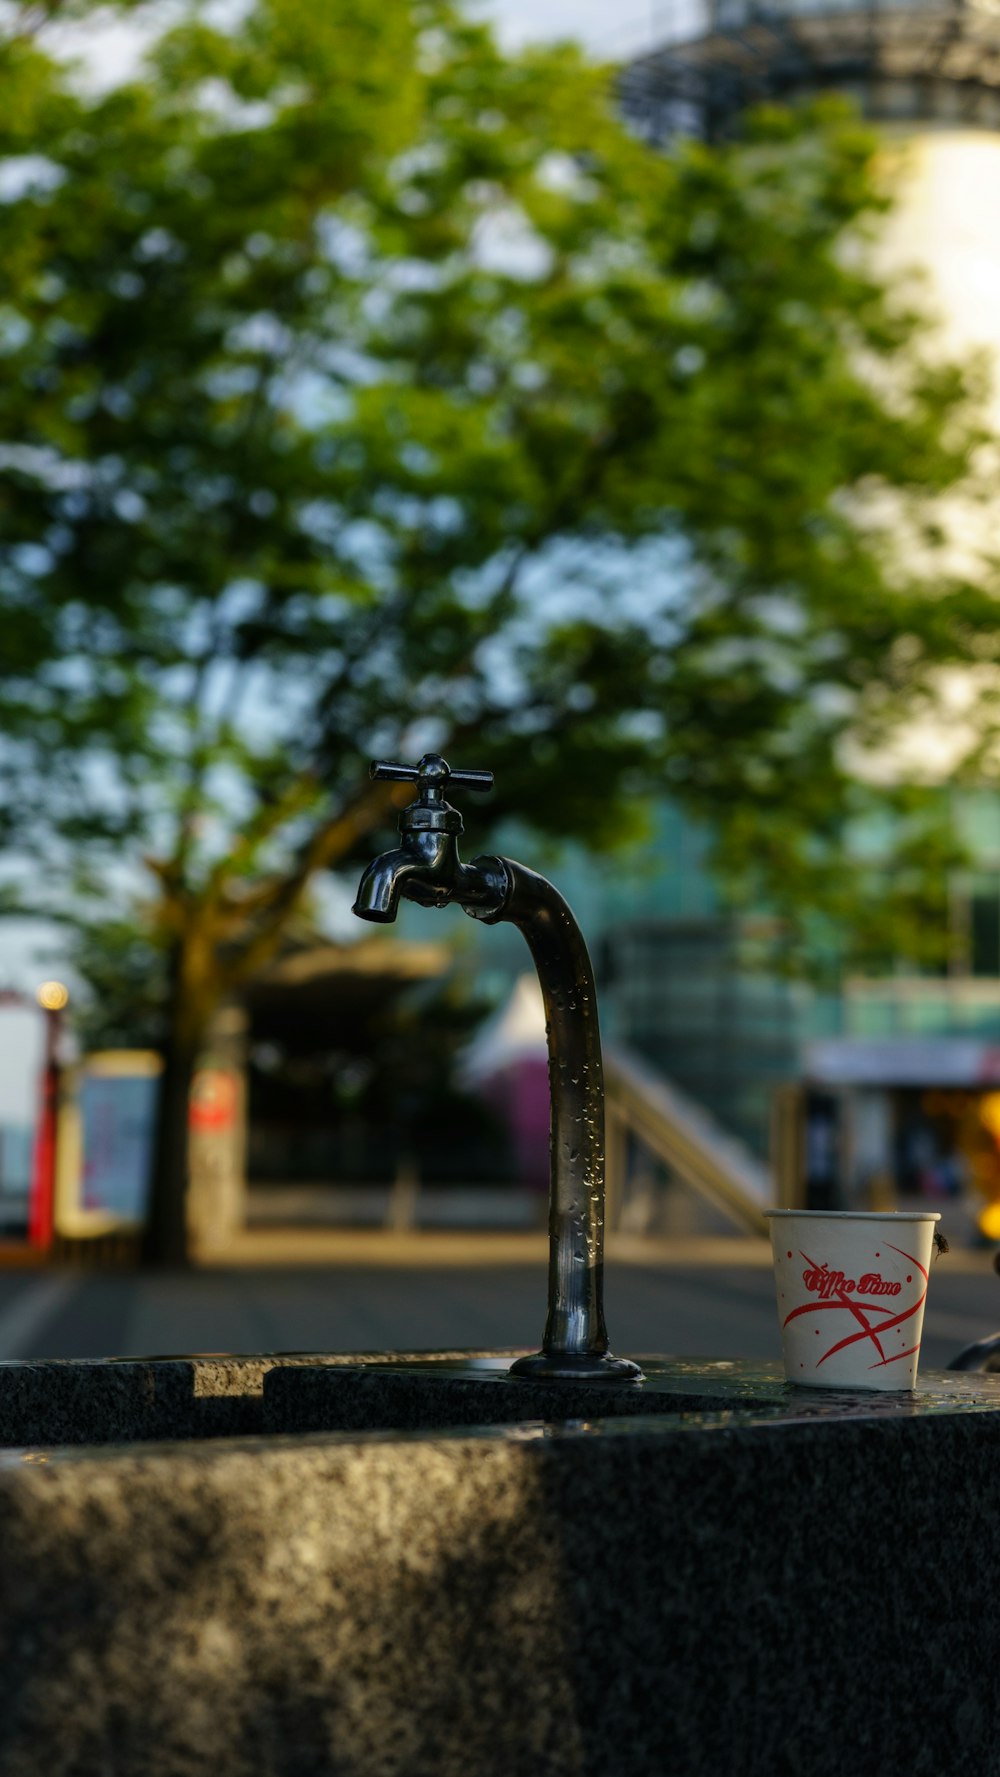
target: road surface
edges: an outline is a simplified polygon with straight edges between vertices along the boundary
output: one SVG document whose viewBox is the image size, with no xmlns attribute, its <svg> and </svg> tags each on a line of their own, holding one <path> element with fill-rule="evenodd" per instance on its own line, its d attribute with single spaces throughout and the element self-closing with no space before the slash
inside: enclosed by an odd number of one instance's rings
<svg viewBox="0 0 1000 1777">
<path fill-rule="evenodd" d="M 488 1263 L 367 1264 L 201 1270 L 182 1275 L 66 1271 L 0 1272 L 0 1358 L 61 1358 L 220 1352 L 532 1347 L 540 1342 L 545 1312 L 545 1263 Z M 771 1272 L 765 1262 L 711 1262 L 702 1243 L 693 1257 L 609 1263 L 606 1286 L 607 1319 L 613 1346 L 619 1352 L 715 1357 L 777 1358 L 780 1354 Z M 936 1368 L 972 1339 L 1000 1327 L 1000 1283 L 986 1254 L 959 1254 L 938 1260 L 932 1277 L 924 1333 L 923 1364 Z"/>
</svg>

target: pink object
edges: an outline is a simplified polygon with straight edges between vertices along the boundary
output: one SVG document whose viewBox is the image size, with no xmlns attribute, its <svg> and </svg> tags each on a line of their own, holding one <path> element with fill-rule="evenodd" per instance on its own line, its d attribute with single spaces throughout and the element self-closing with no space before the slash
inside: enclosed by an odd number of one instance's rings
<svg viewBox="0 0 1000 1777">
<path fill-rule="evenodd" d="M 547 1058 L 523 1056 L 499 1068 L 478 1082 L 479 1094 L 503 1120 L 509 1133 L 519 1183 L 547 1190 L 549 1175 L 549 1149 L 550 1103 Z"/>
<path fill-rule="evenodd" d="M 536 976 L 527 974 L 520 976 L 506 1004 L 484 1024 L 464 1055 L 461 1076 L 501 1117 L 509 1131 L 519 1182 L 547 1191 L 549 1179 L 550 1094 L 544 1008 Z"/>
</svg>

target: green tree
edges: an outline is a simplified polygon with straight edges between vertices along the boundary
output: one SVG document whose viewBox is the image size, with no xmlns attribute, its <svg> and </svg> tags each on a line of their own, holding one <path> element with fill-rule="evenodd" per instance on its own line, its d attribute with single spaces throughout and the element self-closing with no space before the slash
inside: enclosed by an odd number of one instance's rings
<svg viewBox="0 0 1000 1777">
<path fill-rule="evenodd" d="M 968 586 L 925 591 L 859 502 L 876 485 L 908 513 L 965 474 L 976 437 L 968 379 L 927 359 L 919 318 L 897 310 L 843 239 L 879 209 L 872 137 L 843 106 L 757 116 L 738 145 L 651 152 L 617 118 L 611 77 L 567 46 L 502 56 L 487 30 L 437 0 L 361 8 L 349 0 L 256 0 L 231 29 L 195 0 L 159 30 L 155 8 L 133 9 L 148 43 L 140 72 L 106 91 L 61 59 L 47 23 L 9 33 L 1 55 L 0 572 L 8 649 L 0 674 L 2 804 L 23 858 L 32 857 L 31 906 L 100 925 L 137 970 L 120 911 L 132 895 L 161 968 L 165 1060 L 151 1240 L 161 1258 L 183 1256 L 185 1113 L 189 1075 L 215 1006 L 272 955 L 315 878 L 369 848 L 390 807 L 365 770 L 373 754 L 416 755 L 430 745 L 498 773 L 492 811 L 604 843 L 633 825 L 642 794 L 665 791 L 711 817 L 733 870 L 753 868 L 779 902 L 832 890 L 827 862 L 864 794 L 844 767 L 838 743 L 868 715 L 905 714 L 943 664 L 972 658 L 995 627 L 991 602 Z"/>
</svg>

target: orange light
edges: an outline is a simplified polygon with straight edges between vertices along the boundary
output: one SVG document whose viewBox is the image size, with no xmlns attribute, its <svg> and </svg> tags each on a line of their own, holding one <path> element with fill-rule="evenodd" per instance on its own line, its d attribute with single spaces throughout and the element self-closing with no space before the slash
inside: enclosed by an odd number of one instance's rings
<svg viewBox="0 0 1000 1777">
<path fill-rule="evenodd" d="M 980 1104 L 979 1112 L 981 1124 L 996 1138 L 1000 1140 L 1000 1093 L 991 1092 L 983 1095 Z"/>
<path fill-rule="evenodd" d="M 56 980 L 51 980 L 42 983 L 36 990 L 36 998 L 39 1005 L 47 1011 L 60 1011 L 67 1005 L 70 996 L 67 987 L 62 983 Z"/>
<path fill-rule="evenodd" d="M 986 1239 L 993 1241 L 1000 1241 L 1000 1201 L 992 1201 L 979 1213 L 978 1221 L 980 1229 Z"/>
</svg>

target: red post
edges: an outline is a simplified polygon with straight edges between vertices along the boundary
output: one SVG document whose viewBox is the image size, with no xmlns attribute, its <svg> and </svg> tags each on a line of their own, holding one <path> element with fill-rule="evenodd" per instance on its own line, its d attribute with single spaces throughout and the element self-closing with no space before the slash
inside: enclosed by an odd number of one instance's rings
<svg viewBox="0 0 1000 1777">
<path fill-rule="evenodd" d="M 45 1252 L 52 1244 L 54 1225 L 55 1172 L 59 1082 L 59 1041 L 63 1011 L 69 995 L 60 982 L 46 982 L 38 991 L 37 997 L 45 1019 L 45 1042 L 39 1112 L 33 1155 L 29 1203 L 28 1239 L 30 1244 Z"/>
</svg>

